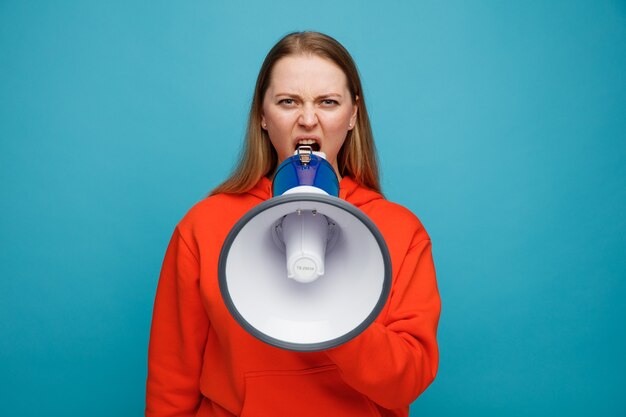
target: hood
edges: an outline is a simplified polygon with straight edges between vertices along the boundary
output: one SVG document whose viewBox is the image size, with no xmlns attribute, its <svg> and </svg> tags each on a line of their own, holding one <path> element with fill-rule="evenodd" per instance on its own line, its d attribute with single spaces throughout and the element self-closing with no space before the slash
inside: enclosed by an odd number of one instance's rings
<svg viewBox="0 0 626 417">
<path fill-rule="evenodd" d="M 384 197 L 379 193 L 370 189 L 361 186 L 350 177 L 344 177 L 340 182 L 340 192 L 339 197 L 358 207 L 362 206 L 374 200 L 384 199 Z"/>
<path fill-rule="evenodd" d="M 272 184 L 270 180 L 265 177 L 261 177 L 261 178 L 254 187 L 246 192 L 246 193 L 258 198 L 262 200 L 268 200 L 271 196 L 271 186 Z"/>
</svg>

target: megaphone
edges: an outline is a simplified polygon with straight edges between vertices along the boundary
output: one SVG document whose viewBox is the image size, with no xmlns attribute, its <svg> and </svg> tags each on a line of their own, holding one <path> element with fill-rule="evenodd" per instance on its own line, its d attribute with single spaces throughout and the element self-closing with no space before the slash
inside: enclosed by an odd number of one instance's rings
<svg viewBox="0 0 626 417">
<path fill-rule="evenodd" d="M 248 333 L 273 346 L 294 351 L 320 351 L 338 346 L 354 338 L 368 327 L 383 309 L 391 289 L 391 265 L 389 252 L 381 233 L 372 221 L 357 207 L 339 198 L 339 184 L 334 169 L 321 152 L 313 152 L 311 148 L 300 146 L 294 155 L 280 165 L 274 177 L 272 187 L 274 197 L 256 206 L 242 217 L 229 232 L 221 250 L 218 266 L 219 287 L 225 304 L 233 317 Z"/>
</svg>

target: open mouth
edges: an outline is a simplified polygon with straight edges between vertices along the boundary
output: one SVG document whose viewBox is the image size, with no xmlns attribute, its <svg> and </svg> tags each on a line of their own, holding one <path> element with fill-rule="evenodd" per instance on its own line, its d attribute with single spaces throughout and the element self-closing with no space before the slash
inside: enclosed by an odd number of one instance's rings
<svg viewBox="0 0 626 417">
<path fill-rule="evenodd" d="M 301 146 L 305 146 L 310 147 L 312 151 L 316 152 L 320 151 L 320 146 L 315 139 L 302 139 L 297 142 L 295 151 L 296 150 L 297 151 Z"/>
</svg>

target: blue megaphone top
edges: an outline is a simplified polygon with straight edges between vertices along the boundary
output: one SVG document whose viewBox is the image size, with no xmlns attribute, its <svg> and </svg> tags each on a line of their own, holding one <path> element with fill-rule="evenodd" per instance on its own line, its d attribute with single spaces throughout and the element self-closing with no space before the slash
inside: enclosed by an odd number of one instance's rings
<svg viewBox="0 0 626 417">
<path fill-rule="evenodd" d="M 278 168 L 274 177 L 272 185 L 273 196 L 280 196 L 288 190 L 298 186 L 313 186 L 321 189 L 331 196 L 339 197 L 339 181 L 332 165 L 322 157 L 312 152 L 302 152 L 298 151 L 298 153 L 282 162 Z"/>
</svg>

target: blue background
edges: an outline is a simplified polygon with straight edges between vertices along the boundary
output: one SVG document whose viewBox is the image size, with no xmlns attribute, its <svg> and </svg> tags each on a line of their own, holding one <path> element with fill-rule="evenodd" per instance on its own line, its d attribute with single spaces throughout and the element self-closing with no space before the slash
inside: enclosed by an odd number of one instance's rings
<svg viewBox="0 0 626 417">
<path fill-rule="evenodd" d="M 143 413 L 147 347 L 153 298 L 164 251 L 176 222 L 232 169 L 238 153 L 256 74 L 267 51 L 281 37 L 292 30 L 315 29 L 336 37 L 351 51 L 360 69 L 382 163 L 386 196 L 410 208 L 421 218 L 432 238 L 443 307 L 440 328 L 441 365 L 437 381 L 412 405 L 411 416 L 553 416 L 626 415 L 626 283 L 626 3 L 622 1 L 583 1 L 317 2 L 73 1 L 0 1 L 0 13 L 0 414 L 4 416 L 137 416 Z"/>
</svg>

